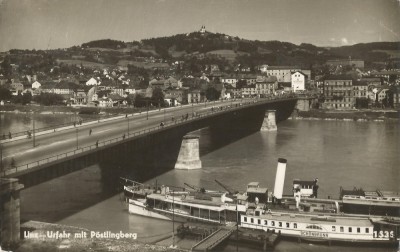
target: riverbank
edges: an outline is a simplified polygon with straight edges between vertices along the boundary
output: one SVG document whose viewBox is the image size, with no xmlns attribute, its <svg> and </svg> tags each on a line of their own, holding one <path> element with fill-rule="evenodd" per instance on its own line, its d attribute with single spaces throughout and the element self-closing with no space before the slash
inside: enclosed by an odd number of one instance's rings
<svg viewBox="0 0 400 252">
<path fill-rule="evenodd" d="M 356 121 L 392 121 L 400 119 L 400 111 L 396 110 L 353 110 L 349 111 L 341 110 L 312 110 L 308 111 L 295 111 L 289 119 L 298 120 L 333 120 Z"/>
<path fill-rule="evenodd" d="M 18 252 L 32 252 L 55 251 L 59 251 L 60 250 L 68 252 L 89 251 L 116 251 L 120 252 L 137 251 L 139 252 L 162 251 L 166 252 L 171 251 L 177 252 L 186 250 L 182 250 L 165 246 L 148 244 L 144 244 L 137 240 L 133 236 L 135 234 L 125 234 L 131 236 L 130 238 L 121 238 L 120 234 L 116 233 L 117 236 L 110 238 L 113 234 L 106 232 L 100 232 L 99 235 L 93 235 L 92 231 L 82 228 L 70 226 L 33 221 L 29 221 L 21 225 L 21 232 L 25 238 L 20 241 L 17 248 L 12 251 Z M 67 237 L 69 233 L 69 239 Z"/>
</svg>

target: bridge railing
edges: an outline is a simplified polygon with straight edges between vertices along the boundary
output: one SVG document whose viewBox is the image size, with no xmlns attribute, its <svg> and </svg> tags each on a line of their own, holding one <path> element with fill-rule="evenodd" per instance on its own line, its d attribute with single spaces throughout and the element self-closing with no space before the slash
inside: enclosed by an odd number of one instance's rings
<svg viewBox="0 0 400 252">
<path fill-rule="evenodd" d="M 82 147 L 63 153 L 48 157 L 32 162 L 17 166 L 14 166 L 0 172 L 0 176 L 7 176 L 15 173 L 24 171 L 30 169 L 53 162 L 57 161 L 62 160 L 75 155 L 80 154 L 112 144 L 126 140 L 126 139 L 140 136 L 175 125 L 181 124 L 188 121 L 194 120 L 216 114 L 222 113 L 228 110 L 232 110 L 237 109 L 244 106 L 249 106 L 259 102 L 282 99 L 291 98 L 291 97 L 281 96 L 279 97 L 267 98 L 251 101 L 252 102 L 247 101 L 239 103 L 222 106 L 211 106 L 211 109 L 206 111 L 192 113 L 190 116 L 188 113 L 184 114 L 170 122 L 164 122 L 164 126 L 160 125 L 133 132 L 129 132 L 119 137 L 102 141 L 98 141 L 94 144 Z"/>
</svg>

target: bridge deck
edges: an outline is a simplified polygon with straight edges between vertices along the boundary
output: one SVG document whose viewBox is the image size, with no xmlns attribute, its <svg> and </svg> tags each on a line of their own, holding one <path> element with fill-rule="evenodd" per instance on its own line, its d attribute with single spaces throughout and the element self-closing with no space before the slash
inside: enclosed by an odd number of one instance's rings
<svg viewBox="0 0 400 252">
<path fill-rule="evenodd" d="M 73 126 L 59 128 L 52 131 L 44 131 L 36 135 L 36 138 L 30 139 L 24 137 L 1 140 L 2 148 L 2 159 L 0 173 L 0 177 L 13 177 L 32 172 L 45 166 L 49 166 L 63 162 L 72 158 L 88 154 L 105 148 L 132 140 L 134 138 L 152 134 L 161 130 L 165 130 L 169 128 L 210 119 L 219 117 L 225 114 L 238 112 L 243 109 L 292 100 L 296 100 L 296 98 L 290 97 L 275 97 L 275 98 L 252 100 L 238 100 L 224 101 L 216 103 L 193 104 L 180 107 L 174 107 L 162 110 L 151 111 L 151 113 L 140 113 L 101 120 L 81 125 L 78 127 Z M 160 126 L 160 121 L 164 121 L 164 126 Z M 32 142 L 33 139 L 37 140 Z"/>
</svg>

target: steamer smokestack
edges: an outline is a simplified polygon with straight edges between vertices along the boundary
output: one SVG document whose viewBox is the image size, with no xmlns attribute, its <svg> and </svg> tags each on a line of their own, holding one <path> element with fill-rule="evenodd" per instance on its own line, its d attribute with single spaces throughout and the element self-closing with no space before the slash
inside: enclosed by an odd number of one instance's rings
<svg viewBox="0 0 400 252">
<path fill-rule="evenodd" d="M 283 192 L 284 184 L 285 177 L 286 167 L 287 160 L 283 158 L 279 158 L 278 161 L 276 176 L 274 190 L 274 196 L 277 200 L 279 204 L 281 200 Z"/>
</svg>

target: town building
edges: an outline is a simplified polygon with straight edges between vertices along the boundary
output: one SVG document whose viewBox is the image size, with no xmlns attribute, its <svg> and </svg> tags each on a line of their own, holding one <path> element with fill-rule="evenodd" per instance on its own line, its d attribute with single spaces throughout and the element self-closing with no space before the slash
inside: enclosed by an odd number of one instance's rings
<svg viewBox="0 0 400 252">
<path fill-rule="evenodd" d="M 291 76 L 292 72 L 296 71 L 300 71 L 302 70 L 298 67 L 294 66 L 268 66 L 266 72 L 268 76 L 276 76 L 279 83 L 280 82 L 291 82 Z"/>
<path fill-rule="evenodd" d="M 350 77 L 342 76 L 332 76 L 325 79 L 324 84 L 324 96 L 325 100 L 323 106 L 323 107 L 329 109 L 351 109 L 355 106 L 355 102 L 353 86 L 353 81 Z"/>
<path fill-rule="evenodd" d="M 75 104 L 82 105 L 86 105 L 88 101 L 88 96 L 84 89 L 78 89 L 75 93 L 74 99 L 75 103 Z"/>
<path fill-rule="evenodd" d="M 385 87 L 380 88 L 378 92 L 377 93 L 377 101 L 380 103 L 388 103 L 389 101 L 388 102 L 389 96 L 389 87 L 387 86 L 383 86 Z M 387 101 L 384 101 L 385 100 Z"/>
<path fill-rule="evenodd" d="M 393 94 L 393 104 L 394 108 L 400 108 L 400 86 L 394 86 L 393 88 L 392 86 Z"/>
<path fill-rule="evenodd" d="M 92 77 L 92 78 L 89 79 L 86 83 L 87 86 L 100 85 L 100 84 L 96 79 Z"/>
<path fill-rule="evenodd" d="M 236 83 L 238 82 L 238 78 L 236 76 L 232 76 L 230 75 L 228 76 L 224 76 L 221 78 L 221 82 L 225 84 L 229 84 L 233 87 L 236 87 Z"/>
<path fill-rule="evenodd" d="M 241 93 L 243 98 L 254 97 L 258 96 L 258 92 L 257 88 L 255 84 L 251 85 L 249 85 L 241 88 Z"/>
<path fill-rule="evenodd" d="M 187 101 L 186 96 L 187 98 L 188 90 L 189 89 L 168 89 L 163 93 L 165 94 L 164 98 L 166 99 L 170 99 L 170 107 L 172 103 L 173 104 L 175 105 L 177 101 L 180 104 L 186 103 Z"/>
<path fill-rule="evenodd" d="M 257 84 L 256 83 L 257 76 L 253 74 L 243 74 L 242 76 L 241 74 L 240 80 L 245 80 L 247 85 Z"/>
<path fill-rule="evenodd" d="M 369 85 L 367 81 L 363 80 L 358 80 L 353 82 L 354 97 L 357 99 L 358 98 L 364 98 L 368 99 L 369 98 L 368 89 L 368 85 Z"/>
<path fill-rule="evenodd" d="M 257 93 L 259 96 L 260 97 L 264 97 L 269 95 L 273 95 L 278 88 L 278 84 L 277 77 L 275 76 L 257 76 L 255 87 L 256 87 Z M 252 95 L 251 93 L 252 91 L 253 90 L 249 89 L 250 93 L 250 97 Z"/>
<path fill-rule="evenodd" d="M 32 83 L 31 88 L 33 89 L 37 89 L 41 87 L 41 84 L 37 81 L 36 81 Z"/>
<path fill-rule="evenodd" d="M 188 92 L 188 103 L 198 103 L 203 101 L 204 97 L 202 95 L 200 90 L 192 90 Z"/>
<path fill-rule="evenodd" d="M 305 91 L 305 88 L 307 76 L 303 73 L 300 71 L 296 71 L 291 74 L 291 87 L 293 91 L 293 92 L 304 91 Z"/>
<path fill-rule="evenodd" d="M 24 85 L 21 83 L 16 81 L 12 83 L 11 82 L 10 88 L 10 92 L 11 90 L 12 95 L 16 96 L 21 93 L 24 89 Z"/>
</svg>

